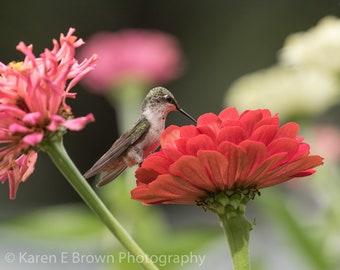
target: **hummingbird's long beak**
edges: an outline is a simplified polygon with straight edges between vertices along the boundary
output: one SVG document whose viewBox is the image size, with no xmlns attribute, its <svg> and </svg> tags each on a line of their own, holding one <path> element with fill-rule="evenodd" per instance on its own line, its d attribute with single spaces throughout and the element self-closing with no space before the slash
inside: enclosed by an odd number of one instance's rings
<svg viewBox="0 0 340 270">
<path fill-rule="evenodd" d="M 195 118 L 194 118 L 189 114 L 181 108 L 178 107 L 177 110 L 184 115 L 194 122 L 196 125 L 197 123 L 197 122 Z"/>
</svg>

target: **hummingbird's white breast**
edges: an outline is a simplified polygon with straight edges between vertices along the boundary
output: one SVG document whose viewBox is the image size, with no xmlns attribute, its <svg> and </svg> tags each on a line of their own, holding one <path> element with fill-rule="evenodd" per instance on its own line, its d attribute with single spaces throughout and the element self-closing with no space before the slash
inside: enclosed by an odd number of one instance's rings
<svg viewBox="0 0 340 270">
<path fill-rule="evenodd" d="M 166 118 L 169 112 L 176 110 L 176 106 L 174 104 L 161 99 L 161 103 L 157 98 L 149 100 L 142 108 L 142 117 L 145 117 L 148 122 L 149 122 L 150 126 L 145 135 L 129 150 L 127 160 L 134 160 L 134 162 L 140 164 L 149 154 L 153 152 L 159 147 L 160 143 L 160 137 L 162 132 L 164 131 Z"/>
<path fill-rule="evenodd" d="M 149 122 L 150 123 L 150 127 L 144 139 L 139 143 L 136 146 L 143 150 L 143 159 L 152 152 L 156 150 L 159 146 L 160 142 L 160 136 L 161 134 L 164 130 L 165 124 L 165 120 L 167 112 L 161 112 L 161 110 L 152 110 L 148 109 L 143 112 L 143 114 Z"/>
</svg>

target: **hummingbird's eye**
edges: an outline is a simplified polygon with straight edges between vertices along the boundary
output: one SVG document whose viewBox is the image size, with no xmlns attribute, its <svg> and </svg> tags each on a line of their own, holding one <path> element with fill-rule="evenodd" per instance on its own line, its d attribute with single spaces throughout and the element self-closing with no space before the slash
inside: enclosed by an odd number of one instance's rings
<svg viewBox="0 0 340 270">
<path fill-rule="evenodd" d="M 174 103 L 174 101 L 172 97 L 168 95 L 165 95 L 164 98 L 168 103 Z"/>
</svg>

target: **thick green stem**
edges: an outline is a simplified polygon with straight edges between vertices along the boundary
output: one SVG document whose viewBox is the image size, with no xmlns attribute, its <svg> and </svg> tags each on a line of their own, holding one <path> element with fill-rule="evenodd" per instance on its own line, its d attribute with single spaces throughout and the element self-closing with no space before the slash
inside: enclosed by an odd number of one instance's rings
<svg viewBox="0 0 340 270">
<path fill-rule="evenodd" d="M 142 267 L 147 270 L 156 270 L 158 269 L 147 255 L 131 237 L 127 232 L 113 216 L 82 175 L 71 160 L 64 147 L 61 138 L 53 138 L 44 144 L 42 148 L 47 152 L 52 160 L 65 177 L 86 203 L 96 214 L 111 232 L 128 251 L 135 256 L 138 256 L 140 262 Z"/>
<path fill-rule="evenodd" d="M 229 248 L 231 253 L 234 269 L 235 270 L 250 270 L 249 255 L 249 235 L 251 228 L 251 226 L 243 214 L 235 213 L 235 215 L 219 215 L 220 221 L 225 233 L 228 240 Z"/>
<path fill-rule="evenodd" d="M 230 251 L 234 270 L 250 270 L 249 247 L 249 237 L 252 226 L 246 218 L 244 214 L 245 212 L 246 206 L 250 199 L 253 199 L 257 192 L 256 188 L 255 190 L 235 190 L 218 193 L 203 199 L 199 203 L 204 209 L 208 209 L 214 212 L 218 215 L 228 241 Z"/>
</svg>

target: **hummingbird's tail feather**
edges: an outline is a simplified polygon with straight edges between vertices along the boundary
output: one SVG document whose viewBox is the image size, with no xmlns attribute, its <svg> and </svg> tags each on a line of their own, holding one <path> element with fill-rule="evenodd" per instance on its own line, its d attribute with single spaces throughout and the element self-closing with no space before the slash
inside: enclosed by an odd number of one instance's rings
<svg viewBox="0 0 340 270">
<path fill-rule="evenodd" d="M 103 171 L 100 176 L 101 176 L 101 178 L 100 182 L 95 186 L 100 187 L 101 187 L 111 182 L 112 181 L 122 173 L 127 167 L 124 163 L 119 163 L 119 165 L 113 168 L 109 168 L 111 169 L 107 171 Z"/>
<path fill-rule="evenodd" d="M 120 160 L 114 158 L 109 150 L 87 171 L 83 174 L 84 178 L 87 179 L 100 173 L 108 169 L 109 168 L 113 168 L 113 171 L 116 166 L 120 167 Z"/>
</svg>

